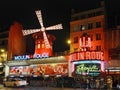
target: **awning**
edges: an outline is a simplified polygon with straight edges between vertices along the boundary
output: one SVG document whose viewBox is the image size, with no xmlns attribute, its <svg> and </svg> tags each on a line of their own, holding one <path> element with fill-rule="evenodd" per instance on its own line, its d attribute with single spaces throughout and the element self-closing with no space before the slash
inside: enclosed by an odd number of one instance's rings
<svg viewBox="0 0 120 90">
<path fill-rule="evenodd" d="M 37 59 L 23 60 L 9 61 L 6 63 L 5 64 L 9 66 L 18 66 L 22 65 L 22 66 L 26 65 L 39 64 L 43 64 L 56 63 L 67 63 L 67 61 L 65 57 L 63 56 L 59 56 L 57 57 L 53 57 L 45 58 Z"/>
<path fill-rule="evenodd" d="M 115 69 L 113 70 L 118 69 L 119 71 L 120 67 L 120 60 L 111 60 L 107 62 L 106 70 L 107 69 Z"/>
</svg>

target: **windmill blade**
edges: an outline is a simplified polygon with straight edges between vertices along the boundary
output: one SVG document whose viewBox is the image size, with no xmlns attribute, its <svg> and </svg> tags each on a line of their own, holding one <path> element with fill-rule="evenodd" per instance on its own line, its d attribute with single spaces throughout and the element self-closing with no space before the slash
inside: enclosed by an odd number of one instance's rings
<svg viewBox="0 0 120 90">
<path fill-rule="evenodd" d="M 38 19 L 41 26 L 41 28 L 45 27 L 43 26 L 43 22 L 42 17 L 41 10 L 37 10 L 39 11 L 35 11 Z"/>
<path fill-rule="evenodd" d="M 46 30 L 52 30 L 63 29 L 63 28 L 62 24 L 56 24 L 58 25 L 54 25 L 46 28 Z"/>
<path fill-rule="evenodd" d="M 40 29 L 30 29 L 28 30 L 22 30 L 24 36 L 27 35 L 35 33 L 41 31 Z"/>
<path fill-rule="evenodd" d="M 46 48 L 51 48 L 51 47 L 46 34 L 47 33 L 43 32 L 43 36 Z"/>
</svg>

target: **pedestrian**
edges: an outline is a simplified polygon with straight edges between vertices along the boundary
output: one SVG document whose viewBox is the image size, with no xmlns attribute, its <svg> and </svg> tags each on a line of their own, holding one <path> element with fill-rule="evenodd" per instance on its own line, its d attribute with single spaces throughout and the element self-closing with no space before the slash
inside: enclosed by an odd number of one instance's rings
<svg viewBox="0 0 120 90">
<path fill-rule="evenodd" d="M 87 87 L 86 89 L 89 89 L 89 79 L 86 79 Z"/>
<path fill-rule="evenodd" d="M 107 86 L 108 90 L 112 90 L 112 78 L 107 78 Z"/>
<path fill-rule="evenodd" d="M 98 89 L 100 85 L 100 80 L 98 79 L 96 79 L 96 89 Z"/>
</svg>

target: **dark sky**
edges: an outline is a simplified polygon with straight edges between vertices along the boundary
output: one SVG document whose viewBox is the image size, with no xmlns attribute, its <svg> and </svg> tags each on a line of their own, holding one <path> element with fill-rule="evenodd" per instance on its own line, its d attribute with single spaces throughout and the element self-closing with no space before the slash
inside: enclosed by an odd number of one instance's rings
<svg viewBox="0 0 120 90">
<path fill-rule="evenodd" d="M 70 49 L 69 48 L 69 45 L 66 43 L 69 38 L 69 25 L 70 19 L 71 9 L 75 9 L 76 13 L 78 11 L 88 10 L 87 9 L 98 7 L 100 5 L 100 1 L 102 0 L 1 0 L 0 3 L 0 31 L 7 30 L 8 30 L 10 25 L 15 21 L 18 21 L 23 27 L 23 29 L 29 29 L 36 28 L 40 28 L 39 21 L 38 23 L 37 17 L 35 13 L 35 10 L 42 10 L 42 12 L 43 22 L 45 27 L 61 23 L 63 24 L 63 30 L 57 31 L 51 31 L 48 33 L 50 33 L 56 36 L 56 39 L 54 43 L 54 50 L 55 52 L 59 51 L 59 52 Z M 108 2 L 106 3 L 112 4 L 110 3 L 114 4 L 112 3 L 116 1 L 119 1 L 115 3 L 117 3 L 120 1 L 118 0 L 105 0 Z M 118 8 L 116 4 L 115 8 Z M 32 46 L 28 46 L 31 48 L 31 47 L 33 48 Z M 111 7 L 110 5 L 109 7 Z M 30 36 L 29 37 L 30 39 Z"/>
</svg>

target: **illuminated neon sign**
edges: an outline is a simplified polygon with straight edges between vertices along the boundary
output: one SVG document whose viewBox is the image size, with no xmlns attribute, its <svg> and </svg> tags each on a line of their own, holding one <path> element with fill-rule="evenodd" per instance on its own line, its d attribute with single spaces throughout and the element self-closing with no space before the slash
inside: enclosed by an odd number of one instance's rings
<svg viewBox="0 0 120 90">
<path fill-rule="evenodd" d="M 96 76 L 100 74 L 100 73 L 103 69 L 102 68 L 104 67 L 101 67 L 103 63 L 102 62 L 104 61 L 91 60 L 93 61 L 81 61 L 73 62 L 73 67 L 71 68 L 74 68 L 72 72 L 75 72 L 75 74 L 90 75 L 92 75 Z"/>
<path fill-rule="evenodd" d="M 82 64 L 84 63 L 76 65 L 75 64 L 76 69 L 75 67 L 75 72 L 76 74 L 89 75 L 94 75 L 92 74 L 96 75 L 100 74 L 100 64 L 88 64 L 90 63 Z"/>
<path fill-rule="evenodd" d="M 103 59 L 104 55 L 103 57 L 103 52 L 99 51 L 86 51 L 82 52 L 74 53 L 70 55 L 70 59 L 71 61 L 84 60 L 103 60 L 104 58 Z"/>
<path fill-rule="evenodd" d="M 89 37 L 83 37 L 79 39 L 79 42 L 80 48 L 91 47 L 91 38 Z"/>
<path fill-rule="evenodd" d="M 76 67 L 76 72 L 88 72 L 86 73 L 93 72 L 98 72 L 99 70 L 100 69 L 96 66 L 98 65 L 93 65 L 95 64 L 87 66 L 85 64 L 81 64 Z"/>
<path fill-rule="evenodd" d="M 14 56 L 14 60 L 24 60 L 33 59 L 46 58 L 48 57 L 48 53 L 42 53 L 44 54 L 40 54 L 28 55 L 16 56 Z"/>
</svg>

